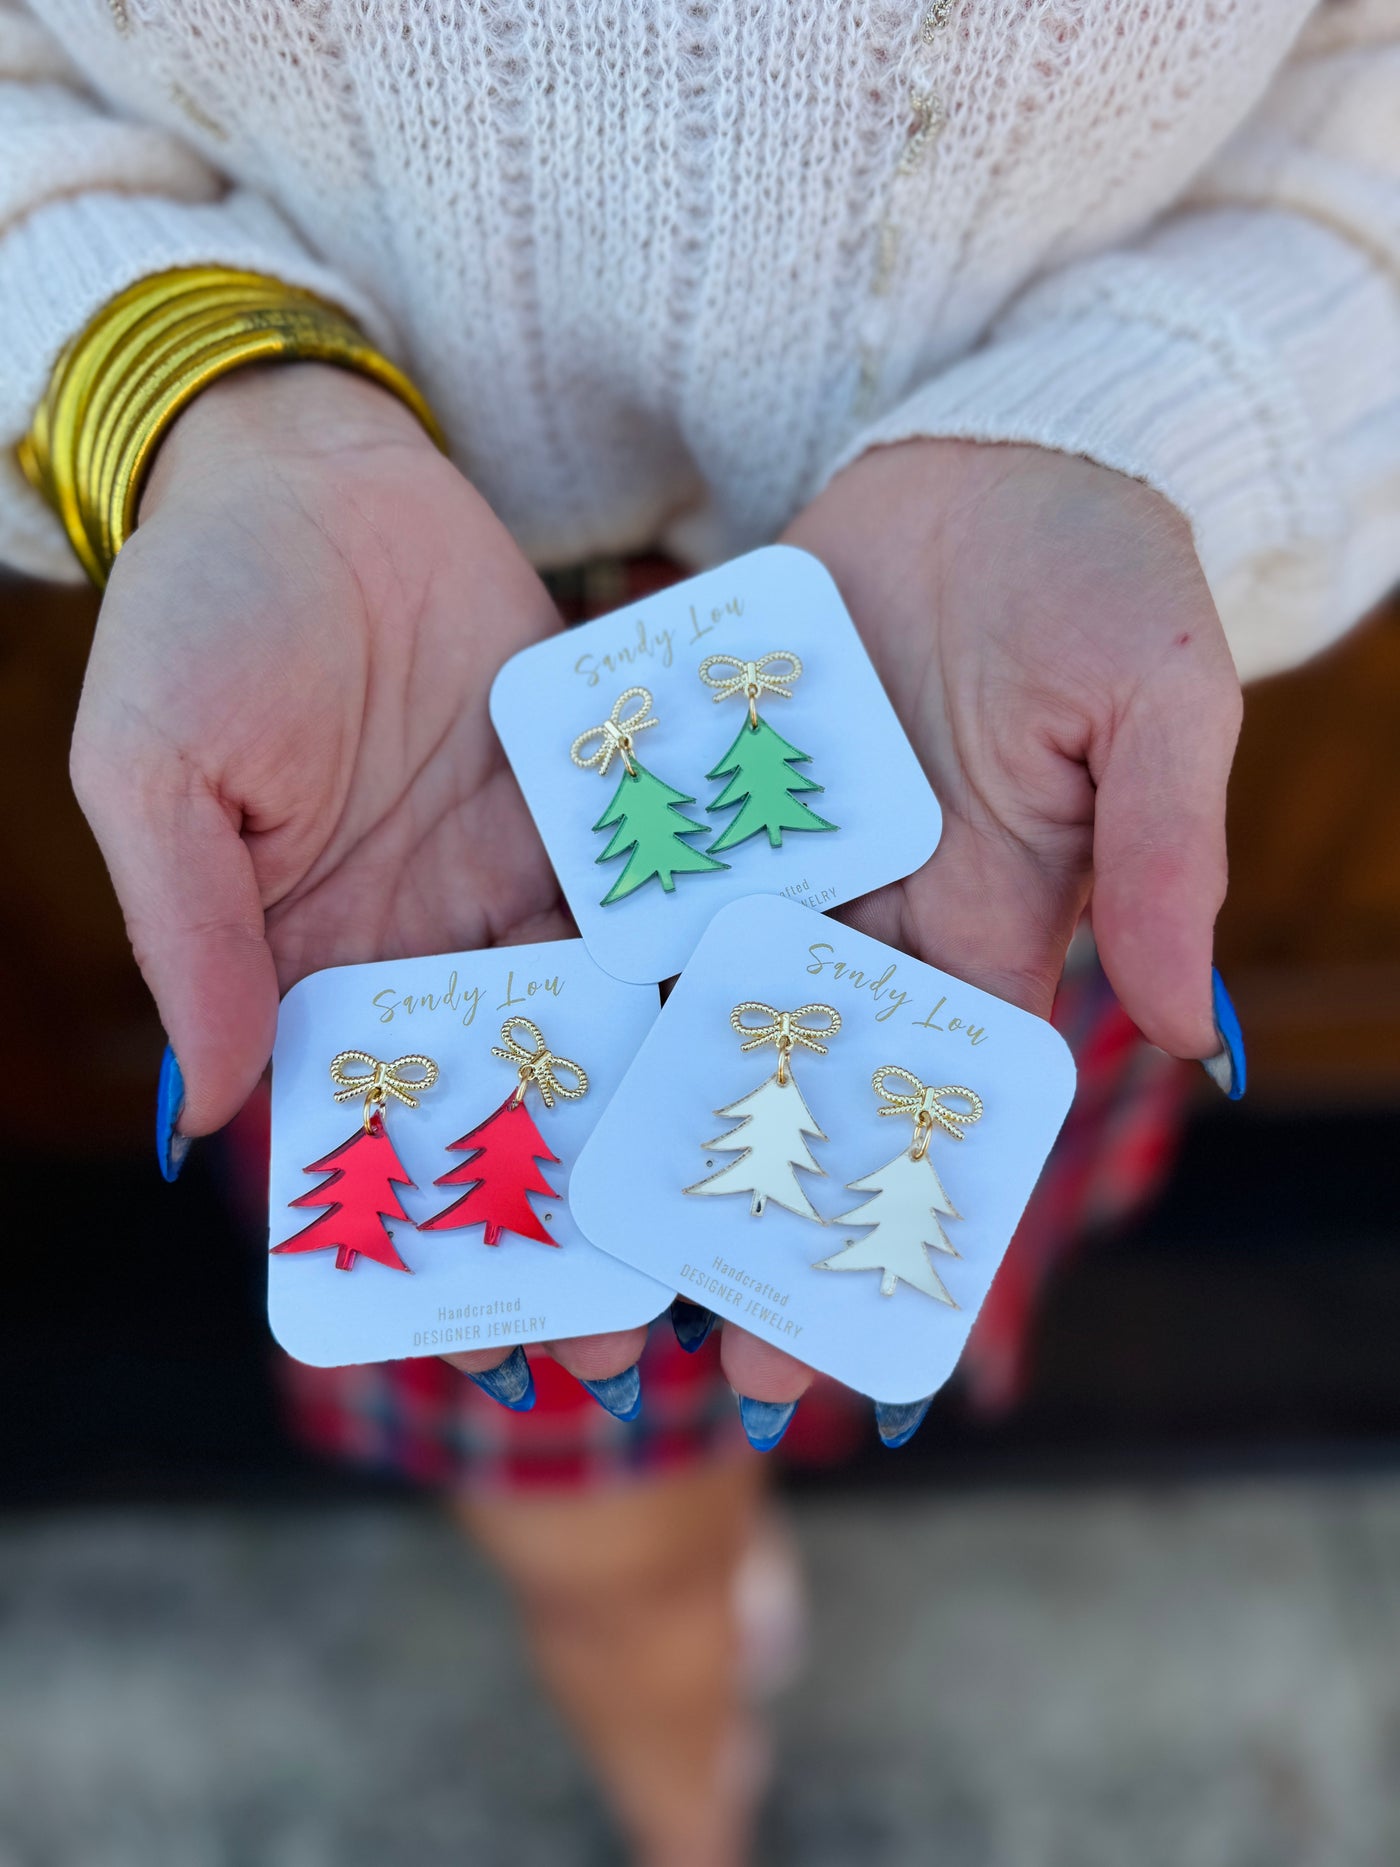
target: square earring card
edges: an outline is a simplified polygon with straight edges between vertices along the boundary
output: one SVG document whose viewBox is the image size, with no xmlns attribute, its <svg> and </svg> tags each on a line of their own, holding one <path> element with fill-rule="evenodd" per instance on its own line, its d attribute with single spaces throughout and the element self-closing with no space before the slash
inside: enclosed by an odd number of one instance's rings
<svg viewBox="0 0 1400 1867">
<path fill-rule="evenodd" d="M 679 973 L 714 914 L 732 900 L 765 893 L 826 910 L 914 872 L 933 854 L 942 828 L 939 806 L 828 572 L 815 558 L 791 547 L 771 545 L 522 652 L 504 665 L 492 688 L 491 715 L 589 952 L 621 980 L 652 983 Z"/>
<path fill-rule="evenodd" d="M 273 1334 L 297 1360 L 325 1366 L 524 1345 L 642 1324 L 662 1312 L 672 1294 L 646 1274 L 599 1250 L 584 1236 L 571 1211 L 571 1176 L 578 1154 L 658 1012 L 657 990 L 619 981 L 601 970 L 578 940 L 332 968 L 300 980 L 281 1005 L 273 1059 L 268 1310 Z"/>
<path fill-rule="evenodd" d="M 1076 1073 L 1066 1044 L 1046 1021 L 791 902 L 757 897 L 725 907 L 710 926 L 583 1151 L 572 1177 L 574 1212 L 588 1236 L 663 1283 L 878 1401 L 907 1404 L 935 1392 L 951 1374 L 1072 1098 Z"/>
</svg>

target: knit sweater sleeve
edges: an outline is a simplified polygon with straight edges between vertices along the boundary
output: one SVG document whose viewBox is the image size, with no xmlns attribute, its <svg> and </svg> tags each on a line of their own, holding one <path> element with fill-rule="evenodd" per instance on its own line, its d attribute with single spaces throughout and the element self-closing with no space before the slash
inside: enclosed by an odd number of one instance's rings
<svg viewBox="0 0 1400 1867">
<path fill-rule="evenodd" d="M 219 263 L 267 273 L 330 297 L 355 315 L 382 343 L 386 336 L 375 312 L 344 281 L 317 263 L 281 217 L 258 195 L 226 185 L 193 149 L 165 131 L 109 116 L 90 98 L 52 40 L 12 0 L 0 0 L 0 562 L 37 576 L 75 582 L 82 576 L 57 521 L 20 472 L 14 446 L 26 432 L 59 352 L 105 302 L 140 277 L 175 266 Z"/>
<path fill-rule="evenodd" d="M 1186 514 L 1242 678 L 1254 678 L 1300 662 L 1342 633 L 1400 577 L 1400 0 L 1328 0 L 1258 110 L 1209 164 L 1177 209 L 1129 247 L 1073 263 L 1033 283 L 1000 319 L 982 346 L 951 365 L 855 438 L 829 470 L 833 473 L 873 445 L 924 436 L 1027 443 L 1085 456 L 1151 484 Z"/>
</svg>

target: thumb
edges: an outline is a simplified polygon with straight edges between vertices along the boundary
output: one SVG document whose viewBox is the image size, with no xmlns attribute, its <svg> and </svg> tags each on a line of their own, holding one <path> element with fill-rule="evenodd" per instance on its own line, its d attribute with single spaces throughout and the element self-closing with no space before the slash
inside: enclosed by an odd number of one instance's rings
<svg viewBox="0 0 1400 1867">
<path fill-rule="evenodd" d="M 161 748 L 157 762 L 145 750 L 131 761 L 114 756 L 85 733 L 81 716 L 72 756 L 73 785 L 109 868 L 138 964 L 157 1005 L 184 1082 L 183 1110 L 177 1112 L 178 1130 L 187 1137 L 205 1135 L 231 1119 L 254 1088 L 271 1054 L 279 991 L 251 857 L 240 835 L 240 815 L 218 796 L 206 777 L 175 749 Z"/>
<path fill-rule="evenodd" d="M 1158 671 L 1142 684 L 1117 722 L 1096 780 L 1092 922 L 1101 962 L 1121 1004 L 1147 1039 L 1176 1057 L 1198 1059 L 1214 1055 L 1220 1044 L 1210 1007 L 1214 925 L 1227 888 L 1225 811 L 1227 783 L 1240 725 L 1241 695 L 1232 667 L 1209 670 L 1184 662 Z"/>
</svg>

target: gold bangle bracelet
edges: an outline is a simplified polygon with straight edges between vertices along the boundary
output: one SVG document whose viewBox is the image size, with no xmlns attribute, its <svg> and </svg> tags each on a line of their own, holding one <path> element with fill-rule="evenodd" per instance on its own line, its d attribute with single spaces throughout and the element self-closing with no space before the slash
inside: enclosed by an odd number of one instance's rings
<svg viewBox="0 0 1400 1867">
<path fill-rule="evenodd" d="M 83 567 L 101 588 L 120 549 L 135 526 L 142 487 L 160 443 L 179 414 L 209 385 L 241 367 L 280 361 L 320 361 L 364 375 L 399 397 L 441 449 L 445 441 L 430 408 L 410 379 L 371 345 L 346 314 L 316 296 L 259 274 L 208 267 L 181 269 L 144 278 L 109 302 L 60 356 L 18 457 L 27 477 L 54 508 Z"/>
</svg>

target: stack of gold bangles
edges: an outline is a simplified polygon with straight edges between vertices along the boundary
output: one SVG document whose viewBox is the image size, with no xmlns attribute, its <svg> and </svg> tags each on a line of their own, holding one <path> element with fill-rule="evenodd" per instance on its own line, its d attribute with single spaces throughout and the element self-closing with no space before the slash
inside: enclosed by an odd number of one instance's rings
<svg viewBox="0 0 1400 1867">
<path fill-rule="evenodd" d="M 135 526 L 142 485 L 163 435 L 188 403 L 212 382 L 241 366 L 279 360 L 316 360 L 355 370 L 392 391 L 413 411 L 440 447 L 442 435 L 426 402 L 408 378 L 373 347 L 346 314 L 316 296 L 262 275 L 207 266 L 166 272 L 142 279 L 108 303 L 60 356 L 29 434 L 19 446 L 20 463 L 32 483 L 54 507 L 84 568 L 99 586 L 104 585 L 118 551 Z"/>
</svg>

